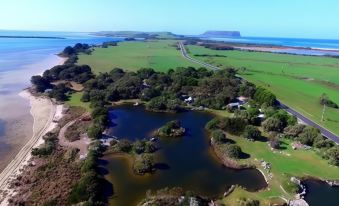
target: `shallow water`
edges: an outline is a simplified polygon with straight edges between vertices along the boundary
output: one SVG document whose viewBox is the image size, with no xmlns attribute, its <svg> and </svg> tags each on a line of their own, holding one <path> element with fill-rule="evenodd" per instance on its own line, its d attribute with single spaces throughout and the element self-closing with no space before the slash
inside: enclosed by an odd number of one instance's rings
<svg viewBox="0 0 339 206">
<path fill-rule="evenodd" d="M 110 204 L 115 205 L 134 205 L 144 198 L 146 191 L 150 189 L 154 191 L 166 187 L 179 187 L 209 196 L 217 196 L 221 195 L 226 191 L 228 187 L 234 184 L 238 184 L 252 191 L 264 188 L 266 185 L 264 178 L 259 171 L 254 169 L 238 170 L 234 170 L 224 167 L 215 157 L 209 146 L 209 141 L 204 130 L 205 124 L 213 117 L 209 114 L 200 112 L 186 112 L 178 114 L 170 114 L 154 113 L 145 111 L 142 106 L 137 107 L 129 106 L 121 106 L 114 109 L 110 112 L 110 119 L 115 123 L 110 129 L 111 134 L 121 138 L 132 140 L 145 138 L 149 138 L 152 132 L 167 122 L 174 119 L 179 120 L 188 131 L 184 137 L 175 139 L 162 139 L 158 142 L 160 150 L 156 152 L 158 170 L 152 175 L 139 176 L 132 174 L 131 165 L 131 161 L 125 157 L 116 157 L 113 155 L 105 155 L 106 165 L 103 166 L 110 172 L 105 177 L 113 184 L 114 190 L 114 197 L 110 200 Z"/>
<path fill-rule="evenodd" d="M 313 39 L 295 38 L 261 37 L 243 37 L 239 38 L 207 38 L 207 39 L 227 42 L 242 43 L 254 44 L 265 45 L 273 45 L 280 46 L 297 47 L 310 48 L 328 50 L 335 50 L 333 51 L 324 51 L 316 50 L 302 49 L 298 50 L 294 49 L 286 50 L 271 50 L 274 52 L 278 52 L 295 54 L 308 55 L 328 55 L 339 56 L 339 40 L 327 39 Z"/>
<path fill-rule="evenodd" d="M 71 33 L 49 32 L 28 32 L 6 31 L 0 31 L 0 35 L 5 36 L 43 36 L 64 37 L 67 39 L 50 39 L 0 38 L 0 146 L 0 152 L 1 156 L 0 163 L 0 172 L 7 165 L 10 160 L 16 155 L 18 151 L 27 141 L 32 135 L 32 129 L 33 119 L 30 114 L 29 109 L 29 104 L 28 100 L 22 98 L 17 94 L 23 89 L 29 86 L 30 76 L 39 74 L 57 64 L 61 63 L 61 59 L 54 54 L 60 53 L 64 47 L 80 42 L 81 43 L 98 44 L 110 40 L 119 40 L 114 38 L 96 37 L 90 36 L 84 33 Z"/>
</svg>

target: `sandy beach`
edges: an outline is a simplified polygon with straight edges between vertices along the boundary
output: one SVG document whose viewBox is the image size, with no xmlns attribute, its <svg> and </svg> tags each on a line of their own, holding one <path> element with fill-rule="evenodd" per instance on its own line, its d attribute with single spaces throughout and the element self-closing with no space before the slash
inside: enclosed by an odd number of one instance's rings
<svg viewBox="0 0 339 206">
<path fill-rule="evenodd" d="M 23 89 L 30 86 L 30 78 L 32 75 L 41 74 L 45 69 L 53 67 L 53 66 L 63 64 L 66 59 L 52 54 L 46 58 L 39 60 L 35 63 L 31 64 L 25 64 L 16 69 L 11 70 L 4 72 L 0 72 L 0 125 L 0 174 L 11 161 L 31 138 L 33 135 L 32 125 L 33 127 L 33 118 L 30 112 L 30 105 L 28 99 L 18 95 Z"/>
<path fill-rule="evenodd" d="M 15 157 L 7 166 L 0 175 L 0 191 L 1 189 L 0 197 L 1 205 L 7 205 L 7 198 L 16 191 L 14 191 L 9 188 L 9 184 L 11 180 L 17 177 L 22 171 L 24 166 L 28 164 L 31 158 L 31 152 L 32 148 L 37 147 L 43 143 L 43 135 L 52 130 L 58 125 L 55 121 L 59 120 L 62 116 L 62 105 L 57 105 L 53 104 L 49 98 L 43 97 L 36 97 L 32 95 L 27 90 L 23 90 L 19 95 L 29 100 L 31 109 L 30 108 L 30 112 L 33 117 L 33 133 L 32 137 L 21 149 Z"/>
</svg>

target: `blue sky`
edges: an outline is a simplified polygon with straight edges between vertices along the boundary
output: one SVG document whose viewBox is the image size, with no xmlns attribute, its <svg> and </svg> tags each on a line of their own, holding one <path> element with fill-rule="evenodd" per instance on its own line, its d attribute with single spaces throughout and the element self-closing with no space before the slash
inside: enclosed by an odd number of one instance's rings
<svg viewBox="0 0 339 206">
<path fill-rule="evenodd" d="M 245 36 L 299 37 L 318 38 L 328 38 L 339 39 L 339 0 L 333 0 L 166 0 L 57 0 L 0 0 L 0 29 L 21 30 L 77 31 L 128 30 L 151 31 L 170 31 L 180 34 L 198 34 L 208 30 L 239 30 Z"/>
</svg>

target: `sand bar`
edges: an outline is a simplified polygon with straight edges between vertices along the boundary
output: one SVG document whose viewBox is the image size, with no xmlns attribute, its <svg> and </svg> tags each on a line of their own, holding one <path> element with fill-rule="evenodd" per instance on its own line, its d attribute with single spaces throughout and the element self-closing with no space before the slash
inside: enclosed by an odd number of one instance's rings
<svg viewBox="0 0 339 206">
<path fill-rule="evenodd" d="M 31 158 L 31 152 L 32 148 L 37 147 L 43 143 L 43 135 L 52 130 L 57 126 L 57 123 L 52 120 L 59 120 L 62 116 L 62 105 L 57 105 L 53 104 L 49 98 L 43 97 L 35 97 L 25 90 L 18 94 L 24 98 L 29 99 L 31 108 L 30 111 L 33 117 L 33 136 L 22 148 L 14 158 L 0 174 L 0 199 L 1 205 L 7 205 L 7 200 L 9 196 L 15 192 L 9 188 L 11 180 L 16 178 L 22 171 L 24 166 L 28 164 L 28 163 Z"/>
</svg>

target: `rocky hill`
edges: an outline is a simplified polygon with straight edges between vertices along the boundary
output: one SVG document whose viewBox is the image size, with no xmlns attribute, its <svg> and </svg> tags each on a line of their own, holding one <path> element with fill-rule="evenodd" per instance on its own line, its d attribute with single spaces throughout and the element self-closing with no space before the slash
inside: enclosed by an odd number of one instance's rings
<svg viewBox="0 0 339 206">
<path fill-rule="evenodd" d="M 201 34 L 201 36 L 206 37 L 220 37 L 218 38 L 227 37 L 241 37 L 241 35 L 239 31 L 206 31 L 205 33 Z"/>
</svg>

